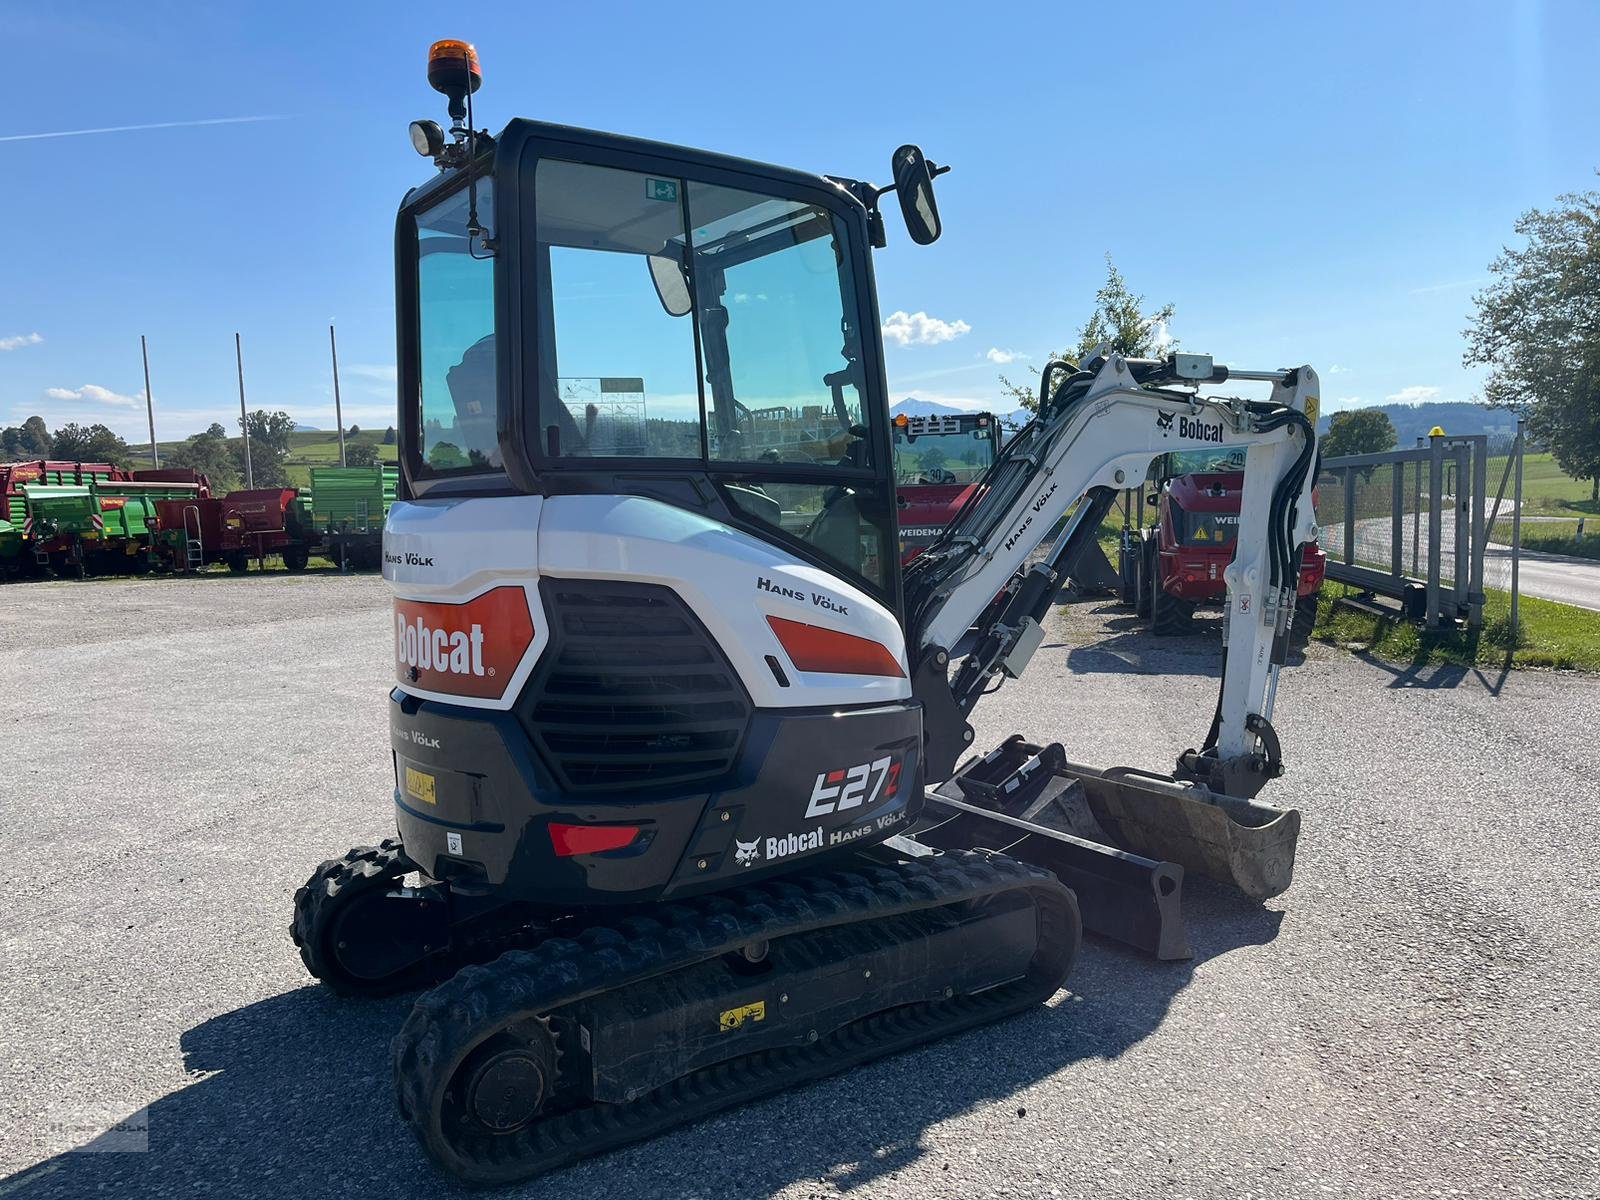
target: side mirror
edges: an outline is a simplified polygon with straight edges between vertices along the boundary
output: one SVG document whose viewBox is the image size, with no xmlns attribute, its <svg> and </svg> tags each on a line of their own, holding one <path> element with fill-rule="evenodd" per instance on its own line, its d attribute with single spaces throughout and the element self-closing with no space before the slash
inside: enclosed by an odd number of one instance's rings
<svg viewBox="0 0 1600 1200">
<path fill-rule="evenodd" d="M 925 159 L 919 147 L 905 144 L 893 153 L 891 161 L 893 180 L 909 235 L 919 245 L 929 245 L 939 238 L 942 229 L 934 194 L 933 181 L 935 174 L 942 173 Z"/>
<path fill-rule="evenodd" d="M 692 310 L 692 298 L 686 270 L 681 261 L 675 257 L 664 255 L 648 255 L 647 260 L 653 284 L 663 308 L 670 315 L 676 317 L 686 315 Z"/>
</svg>

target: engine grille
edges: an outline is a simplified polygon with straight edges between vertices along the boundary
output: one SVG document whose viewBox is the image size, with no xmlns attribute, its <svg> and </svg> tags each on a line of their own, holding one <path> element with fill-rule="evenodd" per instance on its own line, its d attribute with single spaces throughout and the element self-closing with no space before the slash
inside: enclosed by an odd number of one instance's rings
<svg viewBox="0 0 1600 1200">
<path fill-rule="evenodd" d="M 551 643 L 517 707 L 535 745 L 564 788 L 579 791 L 678 785 L 714 780 L 732 769 L 752 708 L 740 681 L 702 624 L 670 588 L 638 583 L 546 580 L 540 585 L 546 616 L 551 623 Z"/>
</svg>

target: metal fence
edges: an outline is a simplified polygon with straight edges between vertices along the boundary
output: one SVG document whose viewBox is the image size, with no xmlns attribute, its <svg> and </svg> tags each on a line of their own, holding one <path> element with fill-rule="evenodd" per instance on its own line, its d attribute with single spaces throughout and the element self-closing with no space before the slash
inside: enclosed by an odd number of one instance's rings
<svg viewBox="0 0 1600 1200">
<path fill-rule="evenodd" d="M 1493 505 L 1487 487 L 1488 438 L 1478 435 L 1461 437 L 1435 436 L 1413 449 L 1324 459 L 1317 487 L 1317 516 L 1330 579 L 1400 600 L 1431 627 L 1462 621 L 1470 628 L 1480 627 L 1483 619 L 1485 554 Z"/>
</svg>

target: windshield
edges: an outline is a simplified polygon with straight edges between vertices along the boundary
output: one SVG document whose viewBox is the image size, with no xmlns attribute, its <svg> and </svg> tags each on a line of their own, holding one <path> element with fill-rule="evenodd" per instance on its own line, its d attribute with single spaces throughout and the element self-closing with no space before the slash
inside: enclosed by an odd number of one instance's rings
<svg viewBox="0 0 1600 1200">
<path fill-rule="evenodd" d="M 546 460 L 557 463 L 596 459 L 693 460 L 716 475 L 724 498 L 736 514 L 801 541 L 877 583 L 892 522 L 887 499 L 872 484 L 874 414 L 867 410 L 849 232 L 843 221 L 819 204 L 693 180 L 543 158 L 534 170 L 537 251 L 540 261 L 537 446 Z"/>
<path fill-rule="evenodd" d="M 850 322 L 856 310 L 841 230 L 831 215 L 815 205 L 727 187 L 557 160 L 543 160 L 536 174 L 538 240 L 547 259 L 550 301 L 542 348 L 541 447 L 549 457 L 699 457 L 718 462 L 834 464 L 847 459 L 865 467 L 866 416 L 862 411 L 859 352 Z"/>
<path fill-rule="evenodd" d="M 1242 472 L 1245 468 L 1245 449 L 1240 447 L 1231 449 L 1173 452 L 1166 456 L 1165 477 L 1172 478 L 1190 474 Z"/>
<path fill-rule="evenodd" d="M 896 482 L 901 486 L 969 484 L 981 478 L 995 458 L 997 423 L 991 418 L 946 418 L 912 419 L 904 423 L 897 417 L 893 427 Z"/>
</svg>

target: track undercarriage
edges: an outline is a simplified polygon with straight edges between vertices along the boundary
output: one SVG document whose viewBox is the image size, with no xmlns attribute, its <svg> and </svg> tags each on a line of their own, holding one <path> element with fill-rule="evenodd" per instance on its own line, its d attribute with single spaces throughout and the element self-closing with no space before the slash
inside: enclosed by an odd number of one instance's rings
<svg viewBox="0 0 1600 1200">
<path fill-rule="evenodd" d="M 384 994 L 451 976 L 421 996 L 394 1043 L 395 1086 L 400 1110 L 434 1160 L 455 1176 L 483 1184 L 524 1178 L 746 1101 L 1026 1009 L 1052 996 L 1069 973 L 1081 939 L 1076 897 L 1047 871 L 1000 854 L 966 851 L 937 852 L 901 838 L 831 866 L 637 912 L 591 912 L 541 920 L 519 905 L 478 910 L 473 898 L 441 895 L 441 884 L 403 885 L 413 866 L 393 841 L 323 865 L 297 896 L 294 935 L 309 969 L 344 994 Z"/>
</svg>

